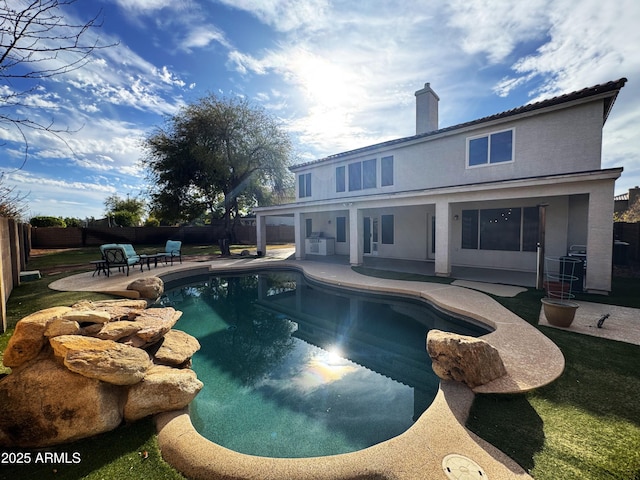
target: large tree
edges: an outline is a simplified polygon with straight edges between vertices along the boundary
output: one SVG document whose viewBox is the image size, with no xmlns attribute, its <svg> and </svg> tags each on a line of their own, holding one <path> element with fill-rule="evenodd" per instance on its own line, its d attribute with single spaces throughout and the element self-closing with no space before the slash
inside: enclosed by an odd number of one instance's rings
<svg viewBox="0 0 640 480">
<path fill-rule="evenodd" d="M 243 207 L 272 203 L 289 190 L 291 178 L 288 169 L 292 149 L 290 139 L 278 121 L 264 110 L 241 98 L 221 98 L 209 95 L 186 107 L 169 119 L 164 127 L 156 130 L 145 139 L 144 146 L 147 154 L 143 161 L 150 180 L 152 211 L 164 220 L 188 221 L 205 214 L 225 219 L 225 239 L 232 239 L 233 221 Z"/>
<path fill-rule="evenodd" d="M 68 128 L 56 126 L 53 121 L 41 121 L 32 111 L 39 108 L 39 103 L 32 99 L 41 87 L 42 80 L 62 75 L 83 67 L 95 50 L 108 47 L 113 45 L 101 45 L 92 33 L 93 29 L 100 26 L 99 19 L 100 13 L 87 21 L 74 21 L 67 18 L 63 10 L 77 0 L 0 0 L 0 128 L 15 128 L 24 141 L 26 153 L 28 149 L 28 131 L 41 131 L 58 136 L 63 132 L 69 132 Z"/>
</svg>

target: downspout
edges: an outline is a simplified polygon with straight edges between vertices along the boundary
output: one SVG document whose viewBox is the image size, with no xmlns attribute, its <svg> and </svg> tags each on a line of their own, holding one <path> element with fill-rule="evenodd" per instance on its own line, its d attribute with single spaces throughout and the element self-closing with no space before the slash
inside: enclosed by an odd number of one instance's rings
<svg viewBox="0 0 640 480">
<path fill-rule="evenodd" d="M 538 204 L 539 224 L 539 231 L 537 247 L 537 263 L 536 284 L 536 288 L 541 291 L 544 287 L 544 268 L 545 246 L 546 220 L 546 208 L 549 204 Z"/>
</svg>

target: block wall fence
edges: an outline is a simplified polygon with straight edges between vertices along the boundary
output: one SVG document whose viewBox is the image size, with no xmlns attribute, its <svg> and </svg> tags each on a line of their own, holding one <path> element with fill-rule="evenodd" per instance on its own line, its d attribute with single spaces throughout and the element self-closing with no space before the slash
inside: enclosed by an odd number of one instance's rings
<svg viewBox="0 0 640 480">
<path fill-rule="evenodd" d="M 7 328 L 7 316 L 6 305 L 9 297 L 15 286 L 19 285 L 20 281 L 20 272 L 25 271 L 28 257 L 30 250 L 30 225 L 20 223 L 15 220 L 6 218 L 0 218 L 0 249 L 1 253 L 0 266 L 0 326 L 3 333 Z"/>
<path fill-rule="evenodd" d="M 215 225 L 200 227 L 69 227 L 65 228 L 53 227 L 45 227 L 31 228 L 31 239 L 33 248 L 73 248 L 97 246 L 107 243 L 129 243 L 134 245 L 156 245 L 163 244 L 168 240 L 179 240 L 188 245 L 195 245 L 218 244 L 218 239 L 224 238 L 224 227 Z M 294 231 L 293 226 L 279 225 L 281 226 L 267 226 L 267 243 L 290 243 L 294 241 Z M 256 245 L 256 227 L 240 225 L 234 228 L 236 238 L 234 243 Z"/>
<path fill-rule="evenodd" d="M 640 259 L 640 223 L 614 222 L 614 235 L 615 239 L 629 244 L 628 254 L 630 260 L 639 261 Z"/>
</svg>

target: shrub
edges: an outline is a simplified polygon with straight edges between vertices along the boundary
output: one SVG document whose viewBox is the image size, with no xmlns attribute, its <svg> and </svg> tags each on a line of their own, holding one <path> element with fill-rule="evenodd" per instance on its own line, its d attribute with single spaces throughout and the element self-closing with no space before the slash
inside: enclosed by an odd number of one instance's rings
<svg viewBox="0 0 640 480">
<path fill-rule="evenodd" d="M 158 227 L 160 226 L 160 222 L 157 218 L 153 217 L 150 217 L 146 220 L 144 225 L 147 227 Z"/>
<path fill-rule="evenodd" d="M 64 222 L 66 225 L 66 227 L 83 227 L 85 222 L 82 220 L 77 218 L 73 218 L 67 217 L 68 218 L 64 218 Z"/>
<path fill-rule="evenodd" d="M 110 216 L 117 226 L 126 227 L 131 227 L 138 226 L 137 223 L 138 216 L 132 212 L 128 211 L 115 211 L 110 214 Z"/>
<path fill-rule="evenodd" d="M 61 217 L 43 216 L 32 217 L 29 223 L 34 227 L 59 227 L 63 228 L 66 227 L 66 223 Z"/>
</svg>

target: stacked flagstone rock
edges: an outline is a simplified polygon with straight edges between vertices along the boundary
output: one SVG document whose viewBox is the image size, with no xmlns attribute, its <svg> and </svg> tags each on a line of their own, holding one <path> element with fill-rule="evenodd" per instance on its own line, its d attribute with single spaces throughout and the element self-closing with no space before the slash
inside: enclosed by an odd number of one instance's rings
<svg viewBox="0 0 640 480">
<path fill-rule="evenodd" d="M 185 408 L 203 386 L 190 366 L 190 358 L 200 347 L 198 340 L 183 332 L 172 329 L 182 314 L 171 307 L 147 308 L 147 300 L 114 300 L 98 302 L 81 302 L 70 307 L 59 306 L 39 311 L 19 321 L 4 353 L 3 364 L 12 369 L 11 373 L 0 380 L 0 446 L 37 448 L 68 442 L 114 429 L 124 421 L 131 422 L 156 413 Z"/>
</svg>

